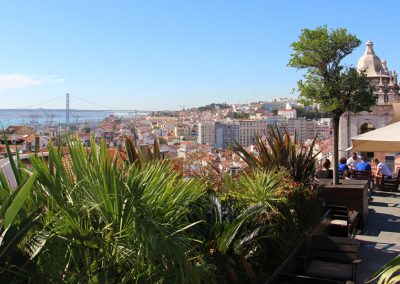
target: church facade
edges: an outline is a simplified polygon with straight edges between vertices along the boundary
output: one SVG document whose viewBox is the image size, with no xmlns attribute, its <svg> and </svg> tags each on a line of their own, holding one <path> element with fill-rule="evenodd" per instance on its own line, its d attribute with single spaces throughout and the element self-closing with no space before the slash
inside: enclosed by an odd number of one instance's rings
<svg viewBox="0 0 400 284">
<path fill-rule="evenodd" d="M 399 88 L 398 84 L 396 71 L 389 71 L 386 61 L 379 58 L 375 53 L 372 41 L 367 41 L 365 52 L 358 62 L 357 69 L 366 71 L 368 81 L 373 88 L 374 92 L 378 97 L 377 105 L 371 108 L 372 112 L 365 112 L 355 113 L 347 112 L 342 115 L 340 119 L 339 132 L 339 156 L 347 157 L 349 155 L 344 151 L 350 147 L 351 147 L 351 137 L 379 128 L 388 124 L 393 118 L 393 111 L 392 102 L 400 102 Z"/>
</svg>

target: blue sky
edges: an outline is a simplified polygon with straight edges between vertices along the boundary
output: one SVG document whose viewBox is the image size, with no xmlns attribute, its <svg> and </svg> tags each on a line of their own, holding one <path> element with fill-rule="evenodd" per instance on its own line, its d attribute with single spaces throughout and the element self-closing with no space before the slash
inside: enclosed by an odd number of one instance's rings
<svg viewBox="0 0 400 284">
<path fill-rule="evenodd" d="M 214 102 L 238 103 L 294 96 L 290 94 L 303 73 L 287 66 L 291 53 L 290 44 L 297 40 L 302 28 L 313 28 L 323 25 L 333 28 L 343 27 L 363 41 L 362 46 L 346 59 L 346 63 L 356 65 L 364 50 L 364 44 L 369 38 L 373 41 L 377 56 L 388 61 L 388 69 L 400 71 L 400 53 L 398 31 L 398 13 L 400 6 L 397 1 L 254 1 L 191 0 L 95 1 L 60 0 L 56 1 L 4 1 L 0 0 L 0 108 L 65 108 L 65 100 L 63 94 L 71 93 L 71 107 L 79 109 L 98 109 L 111 108 L 156 110 L 198 106 Z"/>
</svg>

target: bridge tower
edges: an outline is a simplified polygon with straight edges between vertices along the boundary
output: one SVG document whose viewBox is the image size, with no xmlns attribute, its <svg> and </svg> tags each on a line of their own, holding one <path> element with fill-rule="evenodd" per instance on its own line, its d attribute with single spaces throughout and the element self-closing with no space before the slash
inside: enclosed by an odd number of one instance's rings
<svg viewBox="0 0 400 284">
<path fill-rule="evenodd" d="M 70 119 L 70 108 L 69 97 L 69 93 L 67 93 L 66 96 L 66 125 L 69 125 Z"/>
</svg>

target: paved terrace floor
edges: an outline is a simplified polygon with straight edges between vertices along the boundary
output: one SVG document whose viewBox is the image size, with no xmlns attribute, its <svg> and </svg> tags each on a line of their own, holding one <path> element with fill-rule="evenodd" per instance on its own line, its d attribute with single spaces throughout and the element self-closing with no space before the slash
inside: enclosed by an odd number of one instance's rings
<svg viewBox="0 0 400 284">
<path fill-rule="evenodd" d="M 400 254 L 400 193 L 396 193 L 377 191 L 373 193 L 373 198 L 369 205 L 369 214 L 367 224 L 362 231 L 355 237 L 361 241 L 360 252 L 360 258 L 362 261 L 358 267 L 357 274 L 357 283 L 363 283 L 377 270 L 390 260 L 399 254 Z"/>
</svg>

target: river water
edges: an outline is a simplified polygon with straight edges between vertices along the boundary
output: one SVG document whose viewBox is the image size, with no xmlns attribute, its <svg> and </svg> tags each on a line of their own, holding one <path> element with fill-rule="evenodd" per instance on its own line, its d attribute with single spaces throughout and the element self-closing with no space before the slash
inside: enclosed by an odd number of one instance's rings
<svg viewBox="0 0 400 284">
<path fill-rule="evenodd" d="M 51 125 L 66 124 L 66 113 L 65 109 L 0 109 L 0 128 L 6 128 L 11 125 Z M 132 117 L 136 114 L 132 111 L 123 111 L 101 110 L 70 110 L 70 114 L 69 123 L 95 122 L 99 122 L 111 115 L 119 117 Z M 137 114 L 143 114 L 142 112 Z"/>
</svg>

